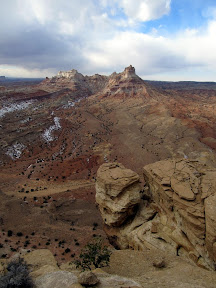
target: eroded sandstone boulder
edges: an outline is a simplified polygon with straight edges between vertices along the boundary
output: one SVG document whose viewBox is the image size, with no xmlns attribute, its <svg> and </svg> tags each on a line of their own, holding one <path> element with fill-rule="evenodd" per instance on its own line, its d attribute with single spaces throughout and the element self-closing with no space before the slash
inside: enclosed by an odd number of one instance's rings
<svg viewBox="0 0 216 288">
<path fill-rule="evenodd" d="M 36 288 L 70 288 L 72 285 L 77 283 L 77 276 L 70 272 L 64 271 L 58 271 L 54 272 L 51 272 L 39 277 L 35 280 L 35 284 Z"/>
<path fill-rule="evenodd" d="M 78 278 L 78 282 L 82 285 L 87 286 L 91 286 L 95 285 L 100 282 L 99 281 L 97 277 L 93 272 L 89 271 L 85 271 L 81 273 L 80 274 Z"/>
<path fill-rule="evenodd" d="M 216 259 L 216 193 L 216 169 L 207 166 L 198 161 L 186 159 L 171 159 L 157 162 L 144 167 L 144 177 L 146 184 L 145 191 L 151 194 L 151 200 L 142 200 L 133 220 L 127 223 L 119 222 L 117 226 L 114 221 L 105 222 L 105 230 L 110 240 L 121 249 L 130 248 L 142 250 L 147 248 L 168 251 L 175 255 L 182 255 L 190 258 L 200 266 L 212 269 L 215 269 Z M 112 177 L 112 185 L 109 185 L 109 170 L 103 168 L 103 187 L 108 187 L 109 192 L 103 195 L 115 195 L 115 177 Z M 119 204 L 118 197 L 113 197 L 115 209 L 109 209 L 109 219 L 118 214 L 121 210 L 118 211 Z M 104 201 L 98 201 L 101 197 L 96 199 L 100 208 L 103 219 L 105 216 L 104 210 L 107 197 L 104 196 Z M 127 215 L 127 204 L 123 212 Z M 106 189 L 100 191 L 101 195 Z M 148 199 L 144 196 L 143 199 Z"/>
<path fill-rule="evenodd" d="M 139 181 L 139 177 L 136 173 L 131 170 L 125 168 L 122 164 L 114 163 L 105 163 L 99 168 L 97 173 L 96 190 L 96 201 L 99 205 L 99 208 L 103 219 L 106 225 L 113 226 L 118 226 L 123 224 L 129 216 L 131 216 L 136 212 L 136 208 L 140 201 L 140 191 L 141 189 Z"/>
<path fill-rule="evenodd" d="M 46 265 L 56 267 L 54 268 L 58 268 L 57 263 L 54 256 L 53 255 L 50 250 L 46 249 L 38 249 L 29 253 L 24 256 L 24 259 L 28 265 L 31 265 L 31 267 L 34 271 Z"/>
<path fill-rule="evenodd" d="M 31 252 L 24 255 L 24 259 L 29 266 L 30 264 L 31 269 L 31 273 L 30 274 L 32 278 L 36 278 L 45 274 L 57 271 L 59 270 L 57 263 L 54 256 L 53 255 L 50 250 L 46 249 L 36 249 L 38 250 L 31 251 Z"/>
</svg>

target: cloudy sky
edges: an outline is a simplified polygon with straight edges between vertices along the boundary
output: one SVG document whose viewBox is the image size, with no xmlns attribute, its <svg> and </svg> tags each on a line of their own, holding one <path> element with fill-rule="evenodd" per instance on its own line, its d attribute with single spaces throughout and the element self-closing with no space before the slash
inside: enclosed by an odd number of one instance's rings
<svg viewBox="0 0 216 288">
<path fill-rule="evenodd" d="M 0 75 L 24 77 L 38 77 L 53 76 L 60 70 L 67 70 L 76 69 L 84 75 L 101 74 L 110 74 L 115 71 L 120 72 L 127 66 L 131 64 L 135 66 L 137 74 L 144 79 L 165 80 L 183 80 L 216 81 L 216 0 L 6 0 L 0 0 Z"/>
</svg>

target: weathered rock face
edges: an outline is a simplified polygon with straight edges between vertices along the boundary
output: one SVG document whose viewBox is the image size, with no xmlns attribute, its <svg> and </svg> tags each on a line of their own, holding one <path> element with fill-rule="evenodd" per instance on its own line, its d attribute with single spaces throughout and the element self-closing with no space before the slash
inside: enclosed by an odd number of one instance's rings
<svg viewBox="0 0 216 288">
<path fill-rule="evenodd" d="M 24 260 L 35 270 L 40 268 L 44 266 L 45 265 L 49 265 L 55 267 L 57 267 L 57 263 L 52 253 L 47 249 L 39 249 L 32 251 L 33 252 L 27 254 L 24 256 Z"/>
<path fill-rule="evenodd" d="M 61 89 L 69 88 L 67 89 L 69 89 L 78 96 L 84 98 L 93 94 L 97 93 L 102 90 L 103 90 L 107 83 L 108 83 L 109 77 L 109 76 L 98 75 L 98 74 L 91 76 L 84 76 L 76 70 L 74 69 L 73 69 L 69 71 L 61 71 L 55 76 L 51 78 L 47 78 L 42 82 L 39 85 L 40 88 L 52 92 L 52 91 L 56 91 L 56 88 Z"/>
<path fill-rule="evenodd" d="M 111 240 L 115 239 L 115 244 L 122 248 L 126 248 L 131 247 L 135 249 L 143 249 L 145 247 L 164 250 L 168 250 L 172 253 L 178 255 L 184 255 L 190 258 L 199 265 L 210 268 L 215 269 L 216 257 L 216 208 L 216 169 L 208 167 L 197 161 L 191 161 L 187 159 L 180 159 L 178 160 L 169 160 L 161 161 L 148 165 L 144 167 L 144 176 L 146 183 L 145 191 L 151 194 L 151 200 L 146 200 L 142 201 L 134 219 L 128 224 L 117 227 L 110 222 L 105 224 L 105 230 Z M 115 202 L 115 207 L 118 207 L 118 198 Z M 106 179 L 106 174 L 103 178 Z"/>
<path fill-rule="evenodd" d="M 100 211 L 103 219 L 106 224 L 110 226 L 118 226 L 122 224 L 131 216 L 135 213 L 136 206 L 140 201 L 140 191 L 139 176 L 134 172 L 130 170 L 125 168 L 123 165 L 115 163 L 107 163 L 102 165 L 99 169 L 97 173 L 96 192 L 96 200 L 99 205 Z"/>
<path fill-rule="evenodd" d="M 32 270 L 31 275 L 31 277 L 35 278 L 43 275 L 47 273 L 55 272 L 55 271 L 59 270 L 57 263 L 53 255 L 50 250 L 46 249 L 38 249 L 26 254 L 25 253 L 24 259 L 29 266 L 30 264 L 30 266 Z"/>
<path fill-rule="evenodd" d="M 58 271 L 54 272 L 51 272 L 39 277 L 35 280 L 35 284 L 36 288 L 62 288 L 60 287 L 70 288 L 73 284 L 77 283 L 77 276 L 70 272 L 64 271 Z"/>
<path fill-rule="evenodd" d="M 109 80 L 106 86 L 105 86 L 101 96 L 102 98 L 111 97 L 123 99 L 128 98 L 134 98 L 149 99 L 149 95 L 147 91 L 145 83 L 135 72 L 135 68 L 130 65 L 130 66 L 125 68 L 125 70 L 121 73 L 115 73 L 115 72 L 109 76 Z"/>
<path fill-rule="evenodd" d="M 153 224 L 155 227 L 155 234 L 159 238 L 163 239 L 169 243 L 172 247 L 177 249 L 178 254 L 187 252 L 192 259 L 199 264 L 205 263 L 213 268 L 216 259 L 213 250 L 216 233 L 213 224 L 216 219 L 215 208 L 216 200 L 214 195 L 216 191 L 216 170 L 208 168 L 196 161 L 192 161 L 183 159 L 185 160 L 171 160 L 161 161 L 144 167 L 144 177 L 152 194 L 152 199 L 160 210 Z"/>
<path fill-rule="evenodd" d="M 135 68 L 131 65 L 128 67 L 126 67 L 123 73 L 124 77 L 127 78 L 136 78 L 137 76 L 135 73 Z"/>
<path fill-rule="evenodd" d="M 96 285 L 99 281 L 97 277 L 93 272 L 89 271 L 84 271 L 86 272 L 83 272 L 79 275 L 78 280 L 81 285 L 87 286 L 91 286 Z"/>
<path fill-rule="evenodd" d="M 64 78 L 68 78 L 72 79 L 83 80 L 84 78 L 84 76 L 76 70 L 74 69 L 73 69 L 69 71 L 60 71 L 57 75 L 56 77 L 59 78 L 63 77 Z"/>
</svg>

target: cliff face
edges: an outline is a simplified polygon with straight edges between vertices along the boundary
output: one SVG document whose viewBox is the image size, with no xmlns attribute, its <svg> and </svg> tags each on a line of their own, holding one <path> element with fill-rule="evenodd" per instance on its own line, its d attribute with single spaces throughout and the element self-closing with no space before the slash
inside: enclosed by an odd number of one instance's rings
<svg viewBox="0 0 216 288">
<path fill-rule="evenodd" d="M 127 217 L 125 216 L 123 221 L 114 225 L 105 221 L 105 230 L 111 242 L 115 245 L 122 249 L 130 247 L 134 249 L 143 250 L 146 248 L 168 251 L 174 255 L 182 255 L 191 259 L 200 266 L 212 269 L 215 269 L 216 259 L 216 227 L 215 223 L 216 219 L 216 169 L 207 167 L 200 162 L 183 159 L 177 160 L 166 160 L 157 162 L 144 167 L 144 177 L 146 185 L 144 191 L 140 191 L 141 198 L 139 202 L 139 207 L 134 213 L 133 218 L 130 211 Z M 107 189 L 98 189 L 102 182 L 104 187 L 108 186 L 111 191 L 113 187 L 106 183 L 100 179 L 106 179 L 108 171 L 102 166 L 99 170 L 96 187 L 96 197 L 103 218 L 105 217 L 102 198 L 106 199 L 108 193 Z M 116 196 L 109 205 L 113 207 L 109 212 L 113 210 L 118 214 L 119 200 Z M 126 178 L 125 168 L 119 165 L 119 167 L 112 168 L 113 176 L 120 168 L 123 174 Z M 129 194 L 126 189 L 122 186 L 124 193 L 124 197 L 130 199 Z M 119 182 L 122 177 L 117 177 L 122 173 L 116 173 L 116 181 Z M 110 167 L 114 164 L 106 164 L 106 168 Z M 131 207 L 128 202 L 127 207 Z M 123 213 L 126 214 L 126 208 Z"/>
</svg>

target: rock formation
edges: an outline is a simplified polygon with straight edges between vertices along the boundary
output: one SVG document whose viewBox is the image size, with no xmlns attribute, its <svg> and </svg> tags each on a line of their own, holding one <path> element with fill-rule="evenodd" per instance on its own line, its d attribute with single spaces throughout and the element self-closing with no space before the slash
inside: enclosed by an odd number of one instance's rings
<svg viewBox="0 0 216 288">
<path fill-rule="evenodd" d="M 97 74 L 96 74 L 92 76 L 84 76 L 76 70 L 74 69 L 73 69 L 69 71 L 61 71 L 55 76 L 51 78 L 47 78 L 39 85 L 41 88 L 51 92 L 56 90 L 56 88 L 61 89 L 69 88 L 74 94 L 75 92 L 79 93 L 79 98 L 80 96 L 85 97 L 87 97 L 100 91 L 103 90 L 107 83 L 108 83 L 109 78 L 110 77 Z"/>
<path fill-rule="evenodd" d="M 135 195 L 136 205 L 139 202 L 139 207 L 134 218 L 127 221 L 121 221 L 117 223 L 113 221 L 105 221 L 105 230 L 113 244 L 121 248 L 145 249 L 143 248 L 166 250 L 176 255 L 183 255 L 190 258 L 200 266 L 212 269 L 215 269 L 216 257 L 216 230 L 215 226 L 216 216 L 216 169 L 209 167 L 199 162 L 186 159 L 177 159 L 161 161 L 145 166 L 144 171 L 145 186 L 141 200 Z M 98 177 L 96 187 L 96 200 L 99 206 L 103 219 L 107 217 L 106 202 L 111 203 L 111 200 L 108 201 L 107 195 L 115 195 L 115 181 L 113 176 L 111 185 L 110 180 L 110 173 L 108 168 L 112 167 L 112 174 L 118 168 L 118 175 L 124 174 L 125 168 L 118 164 L 107 164 L 101 166 L 98 172 Z M 109 209 L 109 219 L 121 212 L 121 199 L 115 196 L 110 206 L 114 209 Z M 131 213 L 129 207 L 135 203 L 133 198 L 127 197 L 128 201 L 124 209 L 124 215 L 130 215 Z M 123 190 L 127 194 L 124 184 L 117 178 L 118 191 Z M 105 189 L 102 189 L 102 182 Z M 121 188 L 118 186 L 122 184 Z"/>
<path fill-rule="evenodd" d="M 136 97 L 149 98 L 149 95 L 146 88 L 145 83 L 135 72 L 135 68 L 131 65 L 128 67 L 126 67 L 122 73 L 115 73 L 115 72 L 109 76 L 108 80 L 109 80 L 107 84 L 101 94 L 102 94 L 102 98 L 110 97 L 112 98 L 113 97 L 123 99 L 132 97 L 132 98 Z"/>
<path fill-rule="evenodd" d="M 134 172 L 126 168 L 122 165 L 113 163 L 112 164 L 106 163 L 101 166 L 98 171 L 97 176 L 96 191 L 97 189 L 96 200 L 99 205 L 100 210 L 104 221 L 107 225 L 112 226 L 118 226 L 125 222 L 128 218 L 134 214 L 136 209 L 137 204 L 140 202 L 140 191 L 139 176 Z"/>
<path fill-rule="evenodd" d="M 57 78 L 67 78 L 72 79 L 83 80 L 84 76 L 76 70 L 74 69 L 73 69 L 69 71 L 59 71 L 59 72 L 56 77 Z"/>
<path fill-rule="evenodd" d="M 86 286 L 93 286 L 99 283 L 99 281 L 97 277 L 93 272 L 89 271 L 85 271 L 81 273 L 78 278 L 78 281 L 81 285 Z"/>
<path fill-rule="evenodd" d="M 131 65 L 125 68 L 123 72 L 119 73 L 114 72 L 109 76 L 107 76 L 96 74 L 92 76 L 84 76 L 75 69 L 68 71 L 61 71 L 55 76 L 50 79 L 48 78 L 41 83 L 40 87 L 47 90 L 47 89 L 51 91 L 57 87 L 60 89 L 65 89 L 66 87 L 70 89 L 74 92 L 77 91 L 81 92 L 82 97 L 87 97 L 94 94 L 100 93 L 103 98 L 111 95 L 115 97 L 131 96 L 135 97 L 142 95 L 147 95 L 147 91 L 144 84 L 145 83 L 135 72 L 135 68 Z"/>
</svg>

